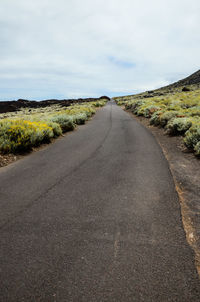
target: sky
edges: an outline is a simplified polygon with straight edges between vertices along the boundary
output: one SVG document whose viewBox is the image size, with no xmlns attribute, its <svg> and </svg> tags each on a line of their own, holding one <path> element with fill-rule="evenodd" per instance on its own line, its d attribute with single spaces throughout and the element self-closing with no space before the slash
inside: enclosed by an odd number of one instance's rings
<svg viewBox="0 0 200 302">
<path fill-rule="evenodd" d="M 0 0 L 0 100 L 9 100 L 21 98 L 38 100 L 52 98 L 59 98 L 98 97 L 102 95 L 115 96 L 132 94 L 161 87 L 178 80 L 200 69 L 200 0 L 194 0 L 73 0 Z"/>
</svg>

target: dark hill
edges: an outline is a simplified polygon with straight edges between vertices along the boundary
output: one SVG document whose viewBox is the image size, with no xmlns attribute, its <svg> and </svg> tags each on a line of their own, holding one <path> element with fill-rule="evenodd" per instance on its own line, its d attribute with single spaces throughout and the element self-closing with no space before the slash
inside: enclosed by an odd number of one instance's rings
<svg viewBox="0 0 200 302">
<path fill-rule="evenodd" d="M 122 97 L 127 98 L 133 97 L 137 98 L 148 98 L 166 95 L 166 94 L 171 93 L 172 93 L 175 91 L 179 92 L 184 91 L 188 91 L 193 90 L 200 89 L 200 70 L 197 71 L 184 79 L 183 79 L 169 85 L 153 90 L 146 91 L 138 94 L 130 95 L 126 95 Z M 117 97 L 113 99 L 118 99 L 118 97 Z"/>
<path fill-rule="evenodd" d="M 161 88 L 149 91 L 136 95 L 138 97 L 144 98 L 148 98 L 158 96 L 164 95 L 172 92 L 176 90 L 177 91 L 188 91 L 198 89 L 200 88 L 200 70 L 197 71 L 191 75 L 183 79 L 169 85 L 162 87 Z"/>
<path fill-rule="evenodd" d="M 46 107 L 52 105 L 58 104 L 62 106 L 69 106 L 73 104 L 80 103 L 96 101 L 103 99 L 107 99 L 110 100 L 110 98 L 106 96 L 103 96 L 99 98 L 91 98 L 81 99 L 83 98 L 77 99 L 68 99 L 60 100 L 54 99 L 38 101 L 32 101 L 21 99 L 20 99 L 17 101 L 0 101 L 0 113 L 13 112 L 21 109 L 22 108 L 37 108 Z"/>
<path fill-rule="evenodd" d="M 200 85 L 200 70 L 197 71 L 191 75 L 183 79 L 176 82 L 165 87 L 162 88 L 176 88 L 184 86 L 193 85 Z"/>
</svg>

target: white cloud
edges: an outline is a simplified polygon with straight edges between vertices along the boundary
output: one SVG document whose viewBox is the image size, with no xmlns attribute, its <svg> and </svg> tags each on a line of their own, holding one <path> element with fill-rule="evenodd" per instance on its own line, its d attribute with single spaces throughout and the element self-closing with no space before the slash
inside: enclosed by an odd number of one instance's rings
<svg viewBox="0 0 200 302">
<path fill-rule="evenodd" d="M 122 1 L 116 0 L 33 0 L 1 0 L 0 21 L 0 99 L 11 99 L 21 97 L 28 98 L 67 97 L 77 97 L 96 96 L 104 94 L 114 95 L 156 88 L 178 79 L 199 69 L 200 37 L 199 31 L 200 25 L 200 2 L 196 0 L 175 0 L 162 0 L 126 0 Z"/>
</svg>

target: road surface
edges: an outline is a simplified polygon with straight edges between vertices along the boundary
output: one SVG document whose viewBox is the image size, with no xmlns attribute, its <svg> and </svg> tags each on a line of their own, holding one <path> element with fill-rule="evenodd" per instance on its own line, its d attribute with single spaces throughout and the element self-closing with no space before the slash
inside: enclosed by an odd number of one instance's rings
<svg viewBox="0 0 200 302">
<path fill-rule="evenodd" d="M 47 148 L 38 151 L 11 165 L 0 170 L 0 302 L 8 302 L 127 302 L 154 301 L 187 302 L 200 301 L 200 285 L 194 262 L 194 253 L 186 241 L 181 219 L 180 206 L 168 164 L 160 148 L 151 133 L 120 108 L 112 101 L 98 111 L 95 117 L 86 125 L 58 140 Z"/>
</svg>

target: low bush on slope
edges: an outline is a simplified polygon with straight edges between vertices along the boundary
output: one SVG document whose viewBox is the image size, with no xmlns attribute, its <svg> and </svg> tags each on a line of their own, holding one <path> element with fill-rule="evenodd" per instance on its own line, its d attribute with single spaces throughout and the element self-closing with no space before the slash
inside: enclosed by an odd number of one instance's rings
<svg viewBox="0 0 200 302">
<path fill-rule="evenodd" d="M 172 135 L 183 135 L 185 145 L 190 149 L 194 151 L 197 156 L 200 156 L 200 89 L 193 90 L 195 91 L 180 92 L 174 91 L 164 95 L 159 96 L 147 97 L 137 96 L 122 97 L 116 98 L 118 105 L 123 105 L 128 110 L 139 116 L 143 116 L 149 119 L 151 125 L 159 126 L 165 129 L 167 134 Z"/>
</svg>

